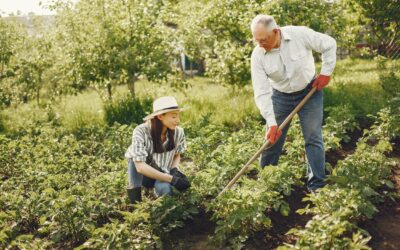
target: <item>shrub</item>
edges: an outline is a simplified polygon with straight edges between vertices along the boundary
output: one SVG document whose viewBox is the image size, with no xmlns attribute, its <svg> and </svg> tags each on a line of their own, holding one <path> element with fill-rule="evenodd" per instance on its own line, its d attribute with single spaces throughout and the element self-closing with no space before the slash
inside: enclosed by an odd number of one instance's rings
<svg viewBox="0 0 400 250">
<path fill-rule="evenodd" d="M 130 94 L 125 96 L 121 97 L 105 103 L 104 108 L 104 117 L 107 124 L 111 126 L 116 122 L 123 124 L 129 124 L 134 123 L 139 124 L 143 122 L 143 118 L 146 114 L 151 112 L 152 108 L 152 102 L 153 102 L 152 98 L 146 98 L 141 100 L 137 98 L 132 98 Z"/>
</svg>

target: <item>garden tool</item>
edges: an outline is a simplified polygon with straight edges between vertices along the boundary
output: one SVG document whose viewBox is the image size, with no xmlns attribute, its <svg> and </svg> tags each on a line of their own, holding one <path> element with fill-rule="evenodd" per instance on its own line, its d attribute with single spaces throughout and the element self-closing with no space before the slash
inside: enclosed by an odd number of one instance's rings
<svg viewBox="0 0 400 250">
<path fill-rule="evenodd" d="M 250 159 L 242 168 L 236 175 L 226 186 L 218 195 L 217 197 L 221 196 L 223 194 L 234 185 L 239 178 L 244 174 L 249 167 L 259 156 L 263 151 L 273 146 L 268 139 L 261 147 Z M 304 105 L 315 92 L 316 92 L 317 88 L 313 87 L 311 90 L 295 108 L 288 116 L 279 127 L 279 130 L 283 130 L 291 120 Z"/>
</svg>

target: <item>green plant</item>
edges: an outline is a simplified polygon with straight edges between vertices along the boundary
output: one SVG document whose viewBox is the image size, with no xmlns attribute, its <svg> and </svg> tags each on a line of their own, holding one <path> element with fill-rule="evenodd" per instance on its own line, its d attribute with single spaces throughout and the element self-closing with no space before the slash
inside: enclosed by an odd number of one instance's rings
<svg viewBox="0 0 400 250">
<path fill-rule="evenodd" d="M 130 95 L 126 95 L 122 97 L 114 99 L 105 103 L 104 106 L 104 118 L 107 124 L 111 127 L 116 121 L 120 124 L 129 124 L 133 123 L 140 124 L 143 122 L 143 119 L 147 114 L 152 112 L 152 104 L 153 100 L 150 98 L 146 98 L 142 100 L 138 99 L 139 98 L 134 98 Z"/>
</svg>

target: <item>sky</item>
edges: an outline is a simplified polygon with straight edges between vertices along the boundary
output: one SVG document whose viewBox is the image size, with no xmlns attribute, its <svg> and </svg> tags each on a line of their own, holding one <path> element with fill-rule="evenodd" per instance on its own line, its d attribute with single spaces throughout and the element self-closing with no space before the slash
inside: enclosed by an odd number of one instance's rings
<svg viewBox="0 0 400 250">
<path fill-rule="evenodd" d="M 8 16 L 12 11 L 15 15 L 19 9 L 19 12 L 20 10 L 22 15 L 26 15 L 30 12 L 34 12 L 37 15 L 46 15 L 57 14 L 53 11 L 51 11 L 45 8 L 43 5 L 46 5 L 52 2 L 51 0 L 0 0 L 0 12 L 1 16 Z M 42 4 L 42 6 L 39 5 L 40 1 Z"/>
</svg>

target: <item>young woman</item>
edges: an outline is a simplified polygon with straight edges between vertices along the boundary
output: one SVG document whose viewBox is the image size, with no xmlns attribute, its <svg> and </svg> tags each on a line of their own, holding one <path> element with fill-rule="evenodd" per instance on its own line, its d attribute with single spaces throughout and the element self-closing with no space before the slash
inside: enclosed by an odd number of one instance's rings
<svg viewBox="0 0 400 250">
<path fill-rule="evenodd" d="M 167 96 L 156 99 L 153 104 L 153 113 L 147 116 L 143 119 L 145 122 L 134 129 L 132 139 L 132 143 L 124 155 L 128 160 L 128 180 L 129 184 L 127 191 L 129 199 L 132 204 L 141 201 L 141 190 L 142 186 L 149 187 L 154 187 L 157 195 L 173 195 L 172 185 L 178 190 L 183 191 L 189 188 L 190 184 L 186 176 L 177 169 L 180 162 L 180 155 L 185 149 L 185 137 L 183 128 L 177 126 L 180 121 L 179 114 L 183 109 L 179 107 L 174 97 Z"/>
</svg>

